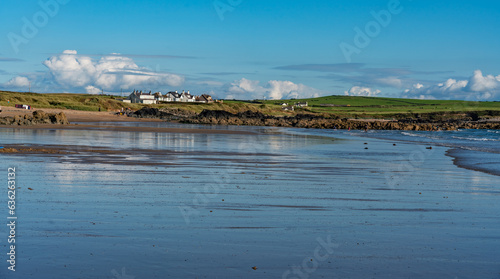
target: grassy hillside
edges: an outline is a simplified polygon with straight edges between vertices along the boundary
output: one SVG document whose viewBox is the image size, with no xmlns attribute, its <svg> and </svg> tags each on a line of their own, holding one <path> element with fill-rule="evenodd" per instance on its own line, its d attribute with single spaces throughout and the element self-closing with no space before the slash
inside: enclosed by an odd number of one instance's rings
<svg viewBox="0 0 500 279">
<path fill-rule="evenodd" d="M 279 107 L 281 103 L 286 102 L 292 105 L 297 102 L 308 102 L 308 107 L 304 109 L 313 113 L 325 113 L 349 116 L 370 117 L 376 117 L 376 118 L 393 116 L 399 114 L 413 114 L 436 113 L 451 113 L 470 112 L 474 111 L 479 112 L 490 113 L 487 111 L 500 111 L 500 102 L 480 102 L 458 101 L 432 100 L 399 99 L 395 98 L 355 97 L 348 96 L 325 96 L 327 97 L 281 101 L 265 101 L 264 103 L 271 106 Z M 333 107 L 326 105 L 337 105 Z"/>
<path fill-rule="evenodd" d="M 332 114 L 342 117 L 369 118 L 388 118 L 400 115 L 435 113 L 447 114 L 452 113 L 479 112 L 477 114 L 497 115 L 500 111 L 500 102 L 476 102 L 454 101 L 401 99 L 389 98 L 358 97 L 340 96 L 327 96 L 318 98 L 294 100 L 271 100 L 248 102 L 250 101 L 233 101 L 227 100 L 222 103 L 205 104 L 183 103 L 174 103 L 145 106 L 161 108 L 166 107 L 183 109 L 199 113 L 204 109 L 217 110 L 224 110 L 234 113 L 250 110 L 272 115 L 291 115 L 299 113 L 308 113 L 328 115 Z M 23 104 L 30 105 L 35 108 L 53 108 L 95 111 L 99 109 L 111 111 L 117 111 L 123 108 L 139 109 L 146 105 L 122 103 L 119 96 L 57 93 L 51 94 L 25 93 L 0 91 L 0 106 L 13 106 L 17 104 Z M 291 105 L 297 102 L 308 102 L 309 106 L 305 108 L 298 108 L 293 112 L 283 112 L 281 104 L 285 102 Z"/>
<path fill-rule="evenodd" d="M 81 94 L 68 94 L 62 93 L 46 94 L 28 93 L 10 92 L 0 91 L 0 106 L 13 106 L 16 104 L 24 104 L 29 105 L 35 108 L 53 108 L 68 109 L 90 111 L 97 111 L 100 107 L 104 110 L 118 110 L 127 105 L 117 100 L 112 96 L 104 96 Z M 136 106 L 136 108 L 140 108 L 140 106 Z"/>
</svg>

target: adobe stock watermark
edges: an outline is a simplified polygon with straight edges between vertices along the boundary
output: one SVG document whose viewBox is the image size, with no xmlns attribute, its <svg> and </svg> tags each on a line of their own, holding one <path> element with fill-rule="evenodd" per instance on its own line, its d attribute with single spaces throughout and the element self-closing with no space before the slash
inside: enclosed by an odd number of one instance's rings
<svg viewBox="0 0 500 279">
<path fill-rule="evenodd" d="M 191 218 L 201 215 L 203 213 L 197 208 L 203 208 L 209 205 L 211 200 L 215 199 L 220 192 L 221 186 L 218 184 L 210 184 L 205 186 L 202 188 L 195 188 L 198 192 L 194 197 L 192 201 L 192 205 L 186 205 L 178 206 L 181 214 L 185 222 L 188 226 L 191 222 Z M 227 179 L 227 177 L 222 177 L 223 180 Z M 203 189 L 203 191 L 200 190 Z"/>
<path fill-rule="evenodd" d="M 7 261 L 9 264 L 8 270 L 15 272 L 16 270 L 16 224 L 17 220 L 16 211 L 16 167 L 10 167 L 7 174 L 8 182 L 8 209 L 7 226 L 9 230 L 9 235 L 7 241 L 10 245 L 8 247 L 9 253 L 7 253 Z"/>
<path fill-rule="evenodd" d="M 414 174 L 418 168 L 424 165 L 426 160 L 432 155 L 433 151 L 432 149 L 427 149 L 427 147 L 421 144 L 417 144 L 418 149 L 413 151 L 409 154 L 407 159 L 402 156 L 397 156 L 398 163 L 396 168 L 384 167 L 384 175 L 388 185 L 391 189 L 395 189 L 398 185 L 407 181 L 411 178 L 409 177 Z M 432 143 L 433 141 L 431 138 L 430 140 Z M 412 132 L 410 131 L 404 131 L 407 132 Z"/>
<path fill-rule="evenodd" d="M 235 9 L 237 7 L 243 3 L 243 0 L 217 0 L 213 2 L 213 6 L 218 15 L 219 19 L 224 22 L 224 14 L 227 12 L 233 12 Z"/>
<path fill-rule="evenodd" d="M 379 36 L 383 28 L 387 28 L 392 21 L 394 15 L 398 15 L 403 12 L 404 8 L 401 4 L 400 0 L 390 0 L 387 5 L 387 9 L 380 10 L 379 12 L 371 11 L 371 14 L 374 20 L 368 22 L 363 29 L 357 26 L 354 29 L 355 33 L 352 44 L 341 42 L 339 46 L 348 64 L 352 62 L 352 55 L 361 53 L 363 49 L 367 48 L 371 43 L 373 38 Z M 406 0 L 411 2 L 413 0 Z"/>
<path fill-rule="evenodd" d="M 19 53 L 19 48 L 21 44 L 28 44 L 30 39 L 33 39 L 38 33 L 40 29 L 46 26 L 49 22 L 50 18 L 54 17 L 58 14 L 60 9 L 60 5 L 65 5 L 72 0 L 41 0 L 37 2 L 41 9 L 34 13 L 30 20 L 26 17 L 21 18 L 23 25 L 21 28 L 20 33 L 9 32 L 7 35 L 12 48 L 16 54 Z"/>
<path fill-rule="evenodd" d="M 318 244 L 314 250 L 312 256 L 305 257 L 302 262 L 300 266 L 293 266 L 282 274 L 282 279 L 306 279 L 310 277 L 312 273 L 316 271 L 321 263 L 327 260 L 334 252 L 334 248 L 338 248 L 339 245 L 331 242 L 331 235 L 328 235 L 325 240 L 319 237 L 316 239 Z"/>
<path fill-rule="evenodd" d="M 416 148 L 406 156 L 398 156 L 396 162 L 392 162 L 389 166 L 383 166 L 384 174 L 387 184 L 391 189 L 395 189 L 398 185 L 409 181 L 419 168 L 425 165 L 426 161 L 433 155 L 434 151 L 433 146 L 440 145 L 438 137 L 442 127 L 440 125 L 443 123 L 431 123 L 435 129 L 434 131 L 422 131 L 425 135 L 418 137 L 420 132 L 410 131 L 401 131 L 401 133 L 405 133 L 409 136 L 417 137 Z M 451 113 L 464 113 L 472 115 L 476 114 L 480 107 L 478 101 L 468 101 L 466 102 L 461 102 L 453 105 L 449 108 Z"/>
<path fill-rule="evenodd" d="M 203 186 L 199 186 L 193 189 L 196 193 L 191 202 L 191 204 L 184 204 L 178 207 L 186 225 L 190 225 L 192 218 L 195 218 L 203 214 L 203 210 L 208 210 L 207 207 L 217 201 L 224 201 L 220 195 L 221 191 L 233 186 L 237 181 L 235 174 L 241 170 L 238 166 L 233 166 L 228 165 L 219 167 L 216 172 L 211 172 L 206 176 L 210 177 L 211 183 L 208 183 Z M 254 143 L 240 143 L 234 152 L 238 153 L 240 158 L 245 157 L 252 159 L 258 154 L 262 147 L 257 145 Z"/>
</svg>

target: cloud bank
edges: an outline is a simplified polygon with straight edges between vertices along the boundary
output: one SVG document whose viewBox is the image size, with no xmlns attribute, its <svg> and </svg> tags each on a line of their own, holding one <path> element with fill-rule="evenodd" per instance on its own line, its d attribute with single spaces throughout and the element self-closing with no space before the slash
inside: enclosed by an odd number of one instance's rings
<svg viewBox="0 0 500 279">
<path fill-rule="evenodd" d="M 91 94 L 98 94 L 103 91 L 107 93 L 117 93 L 122 90 L 143 89 L 155 91 L 176 90 L 181 86 L 186 88 L 193 87 L 200 89 L 198 93 L 209 92 L 219 98 L 238 99 L 274 99 L 316 97 L 320 95 L 321 91 L 302 84 L 297 84 L 290 81 L 272 80 L 262 85 L 260 81 L 243 78 L 232 82 L 213 80 L 198 80 L 194 78 L 186 81 L 184 77 L 177 74 L 152 71 L 135 63 L 133 59 L 124 55 L 114 53 L 96 58 L 86 55 L 79 55 L 76 50 L 66 50 L 61 53 L 54 55 L 41 63 L 48 69 L 48 72 L 29 73 L 15 77 L 1 85 L 10 90 L 27 91 L 30 82 L 37 92 L 72 92 L 76 93 L 83 92 Z"/>
<path fill-rule="evenodd" d="M 300 83 L 295 83 L 289 80 L 270 80 L 266 82 L 245 78 L 243 74 L 241 79 L 230 82 L 220 78 L 211 78 L 191 76 L 186 80 L 182 75 L 152 70 L 138 65 L 132 58 L 117 53 L 101 56 L 79 55 L 76 50 L 66 50 L 59 54 L 53 55 L 42 63 L 48 71 L 27 73 L 21 74 L 2 84 L 3 89 L 17 91 L 27 91 L 29 85 L 37 92 L 65 92 L 97 94 L 103 91 L 107 93 L 117 93 L 123 90 L 129 92 L 133 89 L 160 91 L 189 89 L 196 94 L 211 93 L 215 98 L 238 99 L 276 99 L 307 98 L 328 95 L 334 93 L 316 89 Z M 416 79 L 415 76 L 431 76 L 446 74 L 451 72 L 421 72 L 403 68 L 367 68 L 365 64 L 306 64 L 283 66 L 274 69 L 288 71 L 306 71 L 323 73 L 316 78 L 328 79 L 336 84 L 335 88 L 343 88 L 344 95 L 355 96 L 385 96 L 424 99 L 449 99 L 483 101 L 500 100 L 500 76 L 486 75 L 480 70 L 476 70 L 469 78 L 443 78 L 444 82 L 439 82 L 433 79 L 429 80 Z M 229 73 L 214 73 L 221 77 Z"/>
<path fill-rule="evenodd" d="M 430 99 L 454 99 L 480 101 L 491 100 L 500 97 L 500 76 L 484 75 L 481 70 L 476 70 L 472 76 L 467 80 L 463 80 L 449 79 L 444 82 L 428 86 L 424 86 L 423 84 L 415 84 L 412 88 L 406 89 L 401 96 L 405 98 Z"/>
<path fill-rule="evenodd" d="M 126 90 L 130 90 L 134 88 L 156 88 L 164 86 L 180 86 L 184 81 L 184 77 L 174 74 L 158 72 L 154 72 L 144 67 L 140 67 L 130 58 L 113 54 L 101 57 L 97 62 L 91 57 L 82 55 L 78 55 L 76 50 L 65 50 L 62 54 L 55 55 L 46 60 L 42 64 L 48 68 L 48 75 L 38 75 L 33 82 L 36 83 L 38 88 L 45 88 L 51 85 L 52 91 L 61 90 L 68 92 L 83 92 L 94 94 L 101 92 L 103 90 L 107 92 L 118 92 L 122 89 Z M 25 83 L 29 80 L 26 76 L 17 76 L 4 84 L 5 87 L 14 89 L 25 87 Z"/>
<path fill-rule="evenodd" d="M 5 85 L 8 87 L 25 87 L 29 86 L 29 81 L 27 77 L 23 77 L 17 76 L 19 77 L 15 77 L 8 81 Z"/>
<path fill-rule="evenodd" d="M 344 94 L 344 95 L 349 96 L 357 96 L 376 97 L 382 91 L 378 90 L 377 90 L 366 87 L 354 86 L 349 91 L 345 91 Z"/>
<path fill-rule="evenodd" d="M 302 84 L 296 84 L 290 81 L 285 81 L 271 80 L 264 85 L 260 85 L 260 81 L 250 80 L 243 78 L 226 85 L 226 99 L 272 99 L 274 100 L 296 98 L 307 98 L 320 96 L 320 91 Z"/>
</svg>

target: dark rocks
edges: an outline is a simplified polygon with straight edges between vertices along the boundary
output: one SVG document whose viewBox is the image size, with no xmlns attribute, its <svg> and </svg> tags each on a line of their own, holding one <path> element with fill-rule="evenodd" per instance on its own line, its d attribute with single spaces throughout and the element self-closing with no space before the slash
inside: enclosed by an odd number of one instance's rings
<svg viewBox="0 0 500 279">
<path fill-rule="evenodd" d="M 46 113 L 43 111 L 34 111 L 32 114 L 34 119 L 39 120 L 47 118 L 47 113 Z"/>
<path fill-rule="evenodd" d="M 463 114 L 462 120 L 455 115 L 452 117 L 441 113 L 427 114 L 419 114 L 414 116 L 402 115 L 391 121 L 383 120 L 361 120 L 342 118 L 332 115 L 299 114 L 292 116 L 280 116 L 266 115 L 259 111 L 254 111 L 248 110 L 244 112 L 234 113 L 223 110 L 204 110 L 198 114 L 190 111 L 173 108 L 165 108 L 160 110 L 155 108 L 144 108 L 132 113 L 128 113 L 129 116 L 141 118 L 154 118 L 169 121 L 180 121 L 186 123 L 199 124 L 230 125 L 266 126 L 308 128 L 327 129 L 375 130 L 397 130 L 420 131 L 455 130 L 460 129 L 500 129 L 500 121 L 490 122 L 473 121 L 473 119 L 478 119 L 478 115 L 473 113 Z"/>
<path fill-rule="evenodd" d="M 159 109 L 155 108 L 149 108 L 145 107 L 141 109 L 132 113 L 133 114 L 132 116 L 140 118 L 160 118 L 164 116 L 167 116 L 167 114 L 162 113 Z"/>
<path fill-rule="evenodd" d="M 416 119 L 408 118 L 390 121 L 382 120 L 357 120 L 344 118 L 326 117 L 310 114 L 298 114 L 294 116 L 280 117 L 269 115 L 265 115 L 260 112 L 248 111 L 235 114 L 221 110 L 204 110 L 198 116 L 185 118 L 182 122 L 197 124 L 234 125 L 269 126 L 307 128 L 328 129 L 342 129 L 363 130 L 397 130 L 420 131 L 454 130 L 461 129 L 500 129 L 500 122 L 481 122 L 468 120 L 461 120 L 455 119 L 451 120 L 439 121 L 432 120 L 420 118 Z"/>
<path fill-rule="evenodd" d="M 56 114 L 54 113 L 46 113 L 42 111 L 34 111 L 31 116 L 27 114 L 25 115 L 17 115 L 13 117 L 0 117 L 0 125 L 12 125 L 27 126 L 39 124 L 56 124 L 63 125 L 70 124 L 65 114 L 62 112 Z"/>
<path fill-rule="evenodd" d="M 169 120 L 176 120 L 188 117 L 195 117 L 196 113 L 179 109 L 173 108 L 166 108 L 164 109 L 150 108 L 145 107 L 137 111 L 133 112 L 126 113 L 129 117 L 144 118 L 158 119 Z"/>
<path fill-rule="evenodd" d="M 198 118 L 209 118 L 224 119 L 228 119 L 232 117 L 236 117 L 236 115 L 226 111 L 222 110 L 208 110 L 204 109 L 198 116 Z"/>
<path fill-rule="evenodd" d="M 64 125 L 69 124 L 69 122 L 66 116 L 63 112 L 62 112 L 55 114 L 50 114 L 49 117 L 50 121 L 51 119 L 52 124 L 60 124 Z"/>
</svg>

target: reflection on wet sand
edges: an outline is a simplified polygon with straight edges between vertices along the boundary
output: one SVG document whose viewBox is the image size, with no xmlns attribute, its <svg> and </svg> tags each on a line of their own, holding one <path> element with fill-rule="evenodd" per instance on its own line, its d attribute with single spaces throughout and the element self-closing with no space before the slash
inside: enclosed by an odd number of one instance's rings
<svg viewBox="0 0 500 279">
<path fill-rule="evenodd" d="M 225 134 L 58 130 L 0 130 L 3 146 L 19 151 L 0 153 L 1 167 L 19 166 L 19 194 L 23 200 L 18 212 L 23 221 L 23 245 L 19 246 L 19 254 L 29 255 L 29 262 L 12 278 L 40 278 L 40 274 L 56 274 L 55 278 L 110 278 L 112 269 L 127 265 L 127 271 L 139 278 L 282 278 L 285 272 L 308 256 L 309 263 L 320 239 L 330 238 L 335 246 L 309 278 L 365 278 L 388 277 L 445 278 L 453 275 L 462 278 L 491 278 L 498 272 L 497 265 L 492 259 L 499 258 L 498 239 L 500 206 L 497 196 L 500 191 L 496 177 L 455 167 L 443 148 L 434 148 L 423 163 L 412 169 L 400 169 L 396 166 L 419 147 L 353 137 L 338 140 L 324 131 L 302 135 L 287 129 L 264 133 L 249 129 L 252 134 Z M 391 177 L 404 177 L 399 184 L 391 184 Z M 364 150 L 366 141 L 370 149 Z"/>
</svg>

